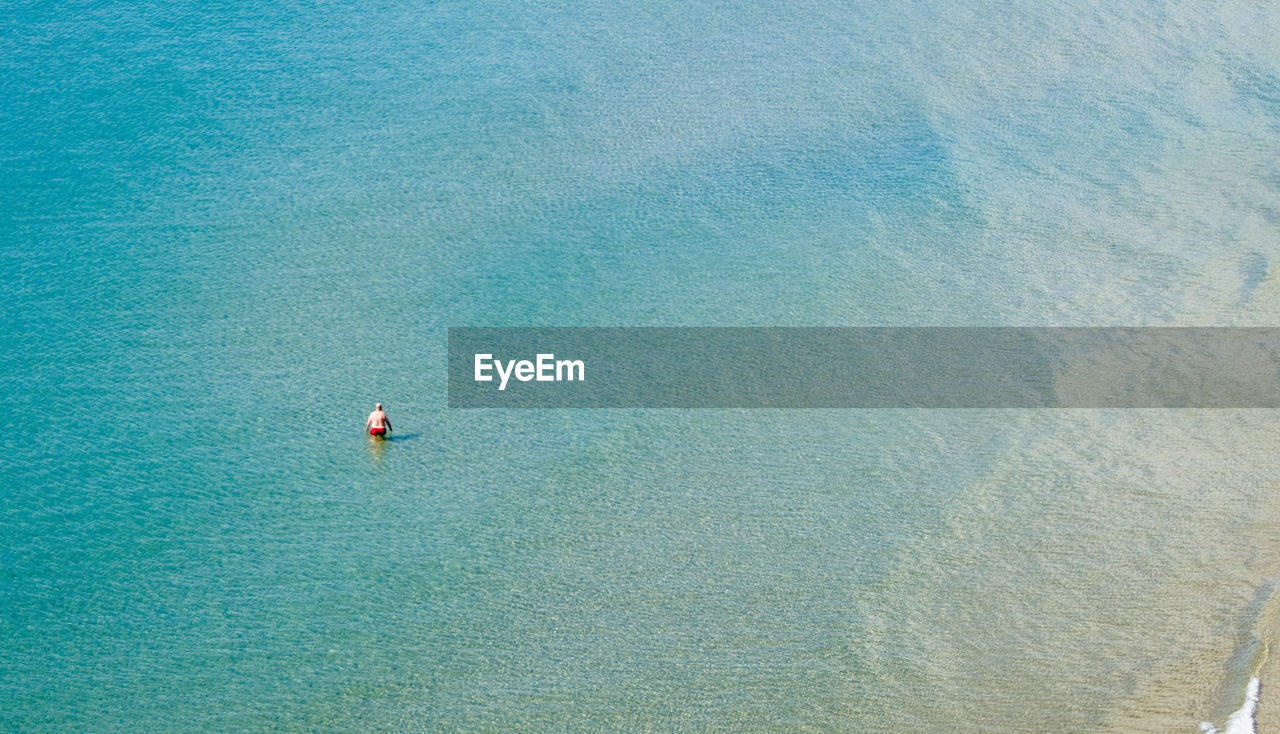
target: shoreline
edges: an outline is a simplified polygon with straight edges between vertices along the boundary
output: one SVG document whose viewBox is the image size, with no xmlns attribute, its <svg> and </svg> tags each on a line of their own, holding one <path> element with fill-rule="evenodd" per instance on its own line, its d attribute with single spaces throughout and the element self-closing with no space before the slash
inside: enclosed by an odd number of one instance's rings
<svg viewBox="0 0 1280 734">
<path fill-rule="evenodd" d="M 1259 696 L 1255 713 L 1253 731 L 1280 731 L 1280 702 L 1274 694 L 1272 688 L 1280 678 L 1280 661 L 1269 655 L 1267 659 L 1260 668 L 1257 674 L 1259 682 Z"/>
</svg>

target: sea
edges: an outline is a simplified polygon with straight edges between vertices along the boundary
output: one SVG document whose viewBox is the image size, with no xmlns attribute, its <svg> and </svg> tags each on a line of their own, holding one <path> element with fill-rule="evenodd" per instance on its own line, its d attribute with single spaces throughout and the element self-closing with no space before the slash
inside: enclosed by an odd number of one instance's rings
<svg viewBox="0 0 1280 734">
<path fill-rule="evenodd" d="M 872 2 L 709 0 L 281 0 L 6 0 L 0 13 L 0 730 L 13 731 L 238 731 L 1245 732 L 1280 730 L 1280 548 L 1280 413 L 1263 409 L 461 410 L 446 405 L 446 328 L 453 326 L 1280 326 L 1280 6 L 1263 2 L 995 0 Z M 372 443 L 360 427 L 378 401 L 394 424 L 392 440 Z"/>
</svg>

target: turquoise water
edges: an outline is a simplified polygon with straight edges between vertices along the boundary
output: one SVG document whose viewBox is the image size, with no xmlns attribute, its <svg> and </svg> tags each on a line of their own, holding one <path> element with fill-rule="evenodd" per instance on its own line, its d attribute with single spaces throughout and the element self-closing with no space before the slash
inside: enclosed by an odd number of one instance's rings
<svg viewBox="0 0 1280 734">
<path fill-rule="evenodd" d="M 15 730 L 492 730 L 1195 731 L 1203 720 L 1224 728 L 1258 675 L 1265 719 L 1280 567 L 1280 423 L 1270 411 L 448 411 L 444 405 L 445 327 L 455 325 L 1277 325 L 1280 119 L 1280 13 L 1265 4 L 978 3 L 885 5 L 409 3 L 356 1 L 324 4 L 10 3 L 0 10 L 0 373 L 6 394 L 0 412 L 0 727 Z M 358 430 L 373 401 L 386 402 L 398 435 L 374 446 Z"/>
</svg>

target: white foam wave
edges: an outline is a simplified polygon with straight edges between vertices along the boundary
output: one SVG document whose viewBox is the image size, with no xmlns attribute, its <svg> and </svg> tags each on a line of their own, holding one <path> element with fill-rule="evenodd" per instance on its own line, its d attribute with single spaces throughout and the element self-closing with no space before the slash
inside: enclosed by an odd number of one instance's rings
<svg viewBox="0 0 1280 734">
<path fill-rule="evenodd" d="M 1252 676 L 1247 687 L 1245 700 L 1241 708 L 1230 715 L 1226 723 L 1226 729 L 1222 732 L 1208 722 L 1202 722 L 1199 729 L 1204 734 L 1256 734 L 1255 725 L 1255 716 L 1259 695 L 1260 683 L 1257 677 Z"/>
</svg>

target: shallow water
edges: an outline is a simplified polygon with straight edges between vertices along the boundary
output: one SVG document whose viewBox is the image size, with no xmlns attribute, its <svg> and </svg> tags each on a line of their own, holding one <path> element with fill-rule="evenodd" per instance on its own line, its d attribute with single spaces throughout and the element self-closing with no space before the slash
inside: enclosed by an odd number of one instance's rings
<svg viewBox="0 0 1280 734">
<path fill-rule="evenodd" d="M 0 689 L 5 729 L 687 729 L 907 731 L 1195 731 L 1203 720 L 1226 730 L 1272 645 L 1280 555 L 1276 416 L 1270 411 L 448 411 L 444 405 L 444 328 L 454 325 L 1276 325 L 1280 107 L 1279 14 L 1260 3 L 1208 10 L 1183 4 L 996 3 L 886 7 L 509 3 L 498 7 L 363 1 L 321 5 L 17 3 L 0 10 L 0 177 L 0 376 L 8 389 L 0 411 Z M 368 444 L 358 427 L 374 400 L 386 403 L 399 432 L 388 444 Z"/>
</svg>

